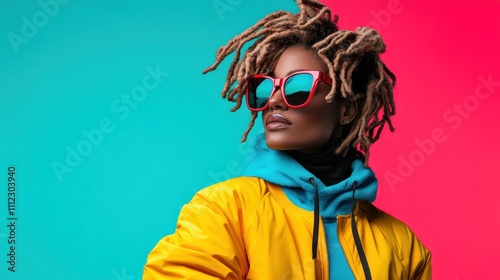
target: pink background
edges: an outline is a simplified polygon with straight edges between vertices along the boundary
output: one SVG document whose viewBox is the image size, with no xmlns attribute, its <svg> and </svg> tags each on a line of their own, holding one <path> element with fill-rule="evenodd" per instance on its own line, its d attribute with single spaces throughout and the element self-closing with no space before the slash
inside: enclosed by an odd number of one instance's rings
<svg viewBox="0 0 500 280">
<path fill-rule="evenodd" d="M 500 1 L 440 2 L 409 0 L 379 0 L 368 3 L 359 0 L 341 1 L 325 1 L 340 18 L 340 29 L 353 29 L 359 26 L 373 26 L 380 32 L 387 45 L 387 52 L 383 55 L 385 63 L 397 76 L 396 97 L 397 113 L 394 119 L 396 130 L 392 135 L 386 130 L 381 140 L 374 146 L 371 164 L 381 181 L 376 205 L 406 222 L 433 253 L 433 279 L 500 279 L 497 272 L 497 264 L 500 259 L 500 211 L 497 204 L 497 197 L 500 193 L 498 178 L 500 164 L 498 151 L 500 88 L 499 52 L 500 46 Z M 487 80 L 494 81 L 485 86 Z"/>
<path fill-rule="evenodd" d="M 0 279 L 72 279 L 140 279 L 147 255 L 160 239 L 175 230 L 178 213 L 197 191 L 218 181 L 239 175 L 252 141 L 237 145 L 250 117 L 244 107 L 233 115 L 228 111 L 234 104 L 221 100 L 220 95 L 229 61 L 225 61 L 217 71 L 202 76 L 201 70 L 212 64 L 217 49 L 266 14 L 281 9 L 296 8 L 293 1 L 210 0 L 185 2 L 179 1 L 76 1 L 34 0 L 0 2 L 0 64 L 0 172 L 5 172 L 10 165 L 15 166 L 18 183 L 19 244 L 18 259 L 19 272 L 11 274 L 6 261 L 8 234 L 6 224 L 6 172 L 0 180 Z M 500 226 L 497 207 L 499 164 L 498 139 L 500 91 L 500 19 L 500 0 L 474 1 L 374 0 L 328 0 L 332 10 L 339 15 L 341 28 L 348 29 L 369 25 L 375 26 L 383 36 L 388 48 L 383 60 L 397 74 L 395 132 L 385 131 L 381 140 L 373 147 L 371 164 L 381 180 L 377 205 L 408 224 L 433 253 L 434 280 L 498 279 L 497 262 L 500 258 Z M 112 109 L 112 105 L 135 92 L 149 74 L 149 67 L 171 74 L 134 107 L 128 106 L 131 116 L 124 117 Z M 9 41 L 8 33 L 22 34 L 27 21 L 39 22 L 39 26 L 17 50 Z M 111 122 L 117 128 L 91 143 L 83 131 L 100 129 L 102 121 Z M 68 164 L 69 150 L 85 144 L 92 149 L 76 163 Z M 53 167 L 54 161 L 70 166 L 71 170 L 59 179 Z M 231 7 L 220 15 L 213 3 L 226 3 Z M 44 17 L 47 3 L 52 3 L 52 15 Z M 491 79 L 497 83 L 485 88 L 483 80 Z M 259 132 L 257 124 L 251 135 Z"/>
</svg>

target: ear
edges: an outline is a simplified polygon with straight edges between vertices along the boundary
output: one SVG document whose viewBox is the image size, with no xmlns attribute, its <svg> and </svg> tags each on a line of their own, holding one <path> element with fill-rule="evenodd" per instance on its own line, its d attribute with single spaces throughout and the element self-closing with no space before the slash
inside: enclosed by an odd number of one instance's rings
<svg viewBox="0 0 500 280">
<path fill-rule="evenodd" d="M 348 124 L 354 120 L 358 112 L 358 102 L 354 101 L 352 102 L 342 102 L 340 105 L 339 111 L 340 113 L 339 120 L 342 125 L 344 125 Z"/>
</svg>

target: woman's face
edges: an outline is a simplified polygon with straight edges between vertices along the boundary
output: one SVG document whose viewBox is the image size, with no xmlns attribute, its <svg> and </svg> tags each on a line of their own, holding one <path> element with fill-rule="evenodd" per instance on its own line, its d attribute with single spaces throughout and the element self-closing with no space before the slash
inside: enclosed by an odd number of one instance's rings
<svg viewBox="0 0 500 280">
<path fill-rule="evenodd" d="M 304 108 L 295 109 L 287 107 L 283 100 L 281 90 L 276 91 L 269 100 L 269 108 L 262 113 L 262 118 L 265 130 L 266 142 L 269 148 L 277 150 L 296 150 L 310 154 L 316 153 L 322 151 L 329 140 L 339 138 L 341 131 L 341 126 L 339 120 L 341 113 L 345 108 L 336 101 L 329 103 L 325 102 L 325 98 L 331 87 L 321 81 L 318 86 L 310 103 Z M 312 51 L 300 46 L 292 46 L 284 51 L 277 62 L 272 75 L 276 78 L 283 78 L 294 72 L 302 70 L 317 70 L 328 73 L 327 67 Z"/>
</svg>

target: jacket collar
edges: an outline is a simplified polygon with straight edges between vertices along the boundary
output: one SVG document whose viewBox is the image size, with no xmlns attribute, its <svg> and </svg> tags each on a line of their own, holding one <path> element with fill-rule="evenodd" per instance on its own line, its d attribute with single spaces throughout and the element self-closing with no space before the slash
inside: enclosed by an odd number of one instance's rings
<svg viewBox="0 0 500 280">
<path fill-rule="evenodd" d="M 354 160 L 351 165 L 351 175 L 347 178 L 339 183 L 328 186 L 322 183 L 321 180 L 311 173 L 293 158 L 286 153 L 268 148 L 265 141 L 265 133 L 257 135 L 250 154 L 243 170 L 243 176 L 249 176 L 258 177 L 275 184 L 280 185 L 287 196 L 294 204 L 308 211 L 313 211 L 314 207 L 315 189 L 310 180 L 312 178 L 316 184 L 320 201 L 320 213 L 323 218 L 336 218 L 336 216 L 348 214 L 351 210 L 352 186 L 356 180 L 357 185 L 355 196 L 355 200 L 363 200 L 371 202 L 375 200 L 378 187 L 378 181 L 373 172 L 370 168 L 364 166 L 362 161 L 358 159 Z"/>
</svg>

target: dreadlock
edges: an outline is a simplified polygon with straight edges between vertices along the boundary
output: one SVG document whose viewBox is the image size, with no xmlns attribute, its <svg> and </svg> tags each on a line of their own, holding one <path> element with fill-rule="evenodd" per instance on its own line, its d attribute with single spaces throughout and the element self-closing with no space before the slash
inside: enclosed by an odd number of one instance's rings
<svg viewBox="0 0 500 280">
<path fill-rule="evenodd" d="M 231 109 L 232 113 L 241 107 L 246 88 L 246 81 L 253 75 L 259 73 L 268 73 L 274 66 L 285 49 L 295 45 L 299 45 L 313 50 L 326 65 L 333 82 L 331 89 L 324 99 L 330 104 L 339 93 L 341 102 L 358 102 L 358 114 L 352 123 L 345 126 L 343 138 L 335 153 L 345 156 L 351 147 L 358 149 L 365 156 L 365 165 L 368 165 L 370 145 L 378 140 L 386 122 L 391 131 L 395 131 L 390 118 L 395 114 L 393 90 L 396 80 L 395 76 L 380 59 L 380 54 L 385 52 L 386 47 L 381 37 L 375 30 L 365 27 L 356 28 L 356 31 L 338 30 L 338 18 L 336 14 L 332 19 L 331 10 L 316 0 L 296 0 L 300 10 L 298 14 L 282 11 L 271 13 L 218 49 L 215 63 L 203 71 L 203 74 L 215 70 L 228 55 L 234 52 L 234 59 L 230 65 L 221 96 L 237 104 Z M 258 113 L 252 111 L 250 123 L 244 133 L 241 141 L 244 142 L 255 122 Z M 256 40 L 244 53 L 241 58 L 242 48 L 248 41 Z"/>
</svg>

